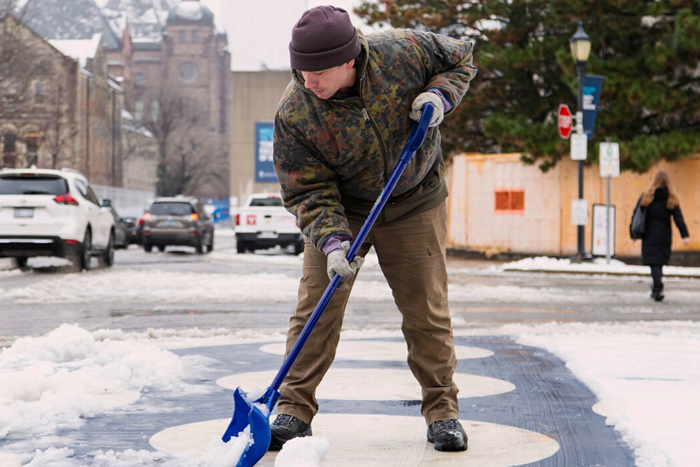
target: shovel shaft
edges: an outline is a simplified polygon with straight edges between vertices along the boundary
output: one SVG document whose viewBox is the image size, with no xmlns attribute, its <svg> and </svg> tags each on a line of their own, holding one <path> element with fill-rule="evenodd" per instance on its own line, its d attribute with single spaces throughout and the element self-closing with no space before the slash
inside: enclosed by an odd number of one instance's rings
<svg viewBox="0 0 700 467">
<path fill-rule="evenodd" d="M 403 172 L 425 139 L 434 109 L 432 104 L 424 104 L 420 121 L 414 124 L 405 147 L 394 170 L 358 234 L 353 241 L 347 255 L 347 261 L 352 262 L 391 194 Z M 278 390 L 290 369 L 314 328 L 340 284 L 342 277 L 336 274 L 331 281 L 318 304 L 302 331 L 272 383 L 271 388 Z"/>
</svg>

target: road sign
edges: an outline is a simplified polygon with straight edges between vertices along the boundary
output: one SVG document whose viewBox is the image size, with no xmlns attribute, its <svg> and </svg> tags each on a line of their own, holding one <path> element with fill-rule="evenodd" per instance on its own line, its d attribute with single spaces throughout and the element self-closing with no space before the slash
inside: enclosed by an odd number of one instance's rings
<svg viewBox="0 0 700 467">
<path fill-rule="evenodd" d="M 568 139 L 571 134 L 573 127 L 573 118 L 570 110 L 566 104 L 560 104 L 558 112 L 558 127 L 560 136 L 564 139 Z"/>
<path fill-rule="evenodd" d="M 619 147 L 618 143 L 601 143 L 600 146 L 599 160 L 600 168 L 600 176 L 604 178 L 607 177 L 619 177 L 620 171 Z"/>
<path fill-rule="evenodd" d="M 606 205 L 594 204 L 593 209 L 592 252 L 593 256 L 615 256 L 615 206 L 610 206 L 610 226 L 608 226 L 608 214 Z M 608 241 L 608 249 L 606 249 L 606 241 Z"/>
<path fill-rule="evenodd" d="M 586 160 L 587 156 L 587 135 L 584 133 L 574 133 L 571 137 L 571 159 L 576 161 L 581 160 Z"/>
<path fill-rule="evenodd" d="M 584 80 L 582 100 L 583 122 L 584 131 L 588 136 L 589 141 L 592 140 L 600 99 L 604 77 L 596 75 L 586 75 Z"/>
<path fill-rule="evenodd" d="M 577 226 L 583 226 L 587 225 L 588 219 L 588 215 L 587 200 L 583 199 L 574 199 L 572 201 L 571 224 Z"/>
</svg>

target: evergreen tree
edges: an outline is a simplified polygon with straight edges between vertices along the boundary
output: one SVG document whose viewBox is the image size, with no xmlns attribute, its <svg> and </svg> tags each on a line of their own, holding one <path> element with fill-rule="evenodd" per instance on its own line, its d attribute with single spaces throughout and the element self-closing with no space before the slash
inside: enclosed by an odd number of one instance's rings
<svg viewBox="0 0 700 467">
<path fill-rule="evenodd" d="M 688 0 L 621 0 L 602 2 L 582 0 L 485 0 L 468 2 L 455 0 L 378 0 L 364 2 L 354 11 L 371 25 L 420 29 L 475 41 L 475 62 L 479 71 L 463 103 L 442 125 L 446 151 L 523 152 L 524 162 L 537 163 L 545 171 L 569 153 L 569 142 L 558 137 L 556 112 L 560 103 L 566 103 L 575 113 L 578 93 L 576 66 L 569 50 L 569 40 L 580 21 L 593 42 L 585 73 L 605 76 L 593 141 L 588 150 L 588 161 L 598 161 L 598 143 L 608 137 L 620 143 L 621 168 L 644 172 L 659 159 L 674 160 L 700 152 L 700 2 Z"/>
</svg>

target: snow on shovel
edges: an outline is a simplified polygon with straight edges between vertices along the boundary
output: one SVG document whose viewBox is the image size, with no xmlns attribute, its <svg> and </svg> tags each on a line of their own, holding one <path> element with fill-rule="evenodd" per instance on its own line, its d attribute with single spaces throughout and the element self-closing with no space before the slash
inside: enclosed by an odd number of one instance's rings
<svg viewBox="0 0 700 467">
<path fill-rule="evenodd" d="M 342 276 L 335 275 L 326 290 L 272 383 L 261 397 L 251 402 L 246 393 L 239 386 L 234 392 L 234 411 L 232 420 L 221 439 L 226 443 L 233 437 L 237 437 L 249 426 L 250 439 L 236 467 L 253 467 L 265 454 L 270 444 L 271 436 L 269 417 L 280 396 L 279 388 L 291 367 L 341 282 Z M 420 121 L 414 124 L 405 147 L 391 176 L 346 255 L 348 262 L 352 262 L 359 249 L 387 201 L 404 170 L 424 141 L 433 112 L 433 104 L 424 104 Z"/>
</svg>

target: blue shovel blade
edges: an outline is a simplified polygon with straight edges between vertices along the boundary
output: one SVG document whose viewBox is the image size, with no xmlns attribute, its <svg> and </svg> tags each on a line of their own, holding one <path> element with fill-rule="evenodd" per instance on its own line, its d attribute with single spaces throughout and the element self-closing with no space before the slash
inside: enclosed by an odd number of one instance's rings
<svg viewBox="0 0 700 467">
<path fill-rule="evenodd" d="M 271 438 L 269 419 L 269 414 L 281 394 L 270 386 L 262 397 L 253 402 L 239 386 L 234 392 L 234 411 L 232 420 L 221 439 L 227 443 L 232 437 L 236 437 L 250 425 L 251 440 L 245 448 L 236 467 L 252 467 L 264 456 L 268 449 Z"/>
</svg>

